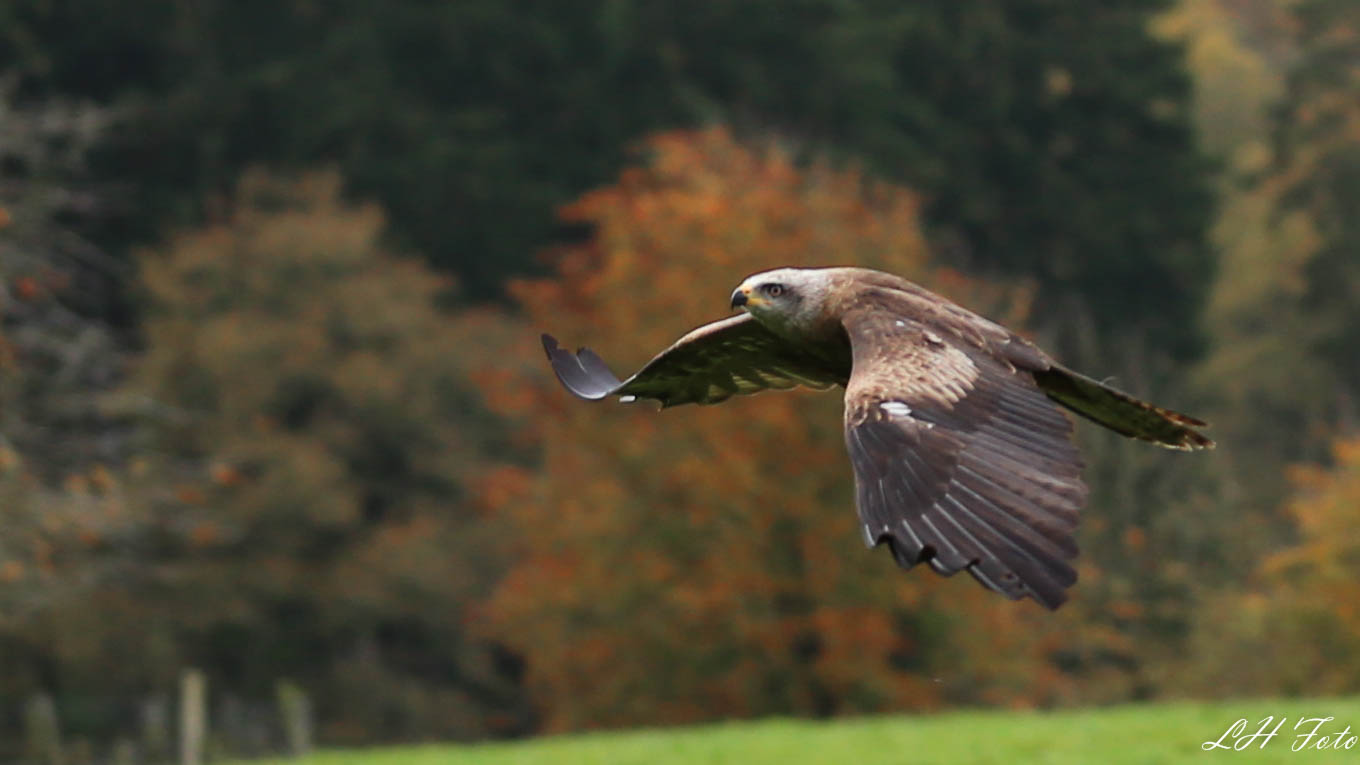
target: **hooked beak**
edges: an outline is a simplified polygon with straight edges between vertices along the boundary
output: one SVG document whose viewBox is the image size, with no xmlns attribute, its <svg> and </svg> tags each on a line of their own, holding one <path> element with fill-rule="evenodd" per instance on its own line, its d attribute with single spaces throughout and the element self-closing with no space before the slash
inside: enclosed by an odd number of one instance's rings
<svg viewBox="0 0 1360 765">
<path fill-rule="evenodd" d="M 740 287 L 732 293 L 731 300 L 731 308 L 735 309 L 749 304 L 749 296 L 751 291 L 749 287 Z"/>
</svg>

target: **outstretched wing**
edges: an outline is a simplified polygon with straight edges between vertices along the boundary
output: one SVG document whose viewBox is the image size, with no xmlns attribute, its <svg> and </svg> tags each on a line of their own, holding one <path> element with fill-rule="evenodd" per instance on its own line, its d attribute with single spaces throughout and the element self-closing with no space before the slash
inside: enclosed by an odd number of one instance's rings
<svg viewBox="0 0 1360 765">
<path fill-rule="evenodd" d="M 571 392 L 581 398 L 595 400 L 613 396 L 656 399 L 665 407 L 688 403 L 715 404 L 737 394 L 753 393 L 769 389 L 786 389 L 801 385 L 821 389 L 846 382 L 846 370 L 835 370 L 832 365 L 784 341 L 744 313 L 701 326 L 680 338 L 624 382 L 613 375 L 600 357 L 584 347 L 574 354 L 563 348 L 550 335 L 543 335 L 544 348 L 559 380 Z"/>
<path fill-rule="evenodd" d="M 965 569 L 987 587 L 1013 599 L 1029 596 L 1051 609 L 1059 606 L 1077 577 L 1069 562 L 1078 554 L 1073 535 L 1087 491 L 1080 477 L 1082 461 L 1070 439 L 1072 424 L 1036 385 L 1030 372 L 939 325 L 931 326 L 882 306 L 862 306 L 842 317 L 853 350 L 853 371 L 846 390 L 845 435 L 856 478 L 858 510 L 868 546 L 887 542 L 898 564 L 907 568 L 924 561 L 946 576 Z"/>
</svg>

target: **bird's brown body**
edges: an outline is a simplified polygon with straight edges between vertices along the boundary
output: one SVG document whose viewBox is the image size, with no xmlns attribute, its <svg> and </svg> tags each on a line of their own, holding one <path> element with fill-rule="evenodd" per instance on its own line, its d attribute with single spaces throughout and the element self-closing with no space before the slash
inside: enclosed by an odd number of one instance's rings
<svg viewBox="0 0 1360 765">
<path fill-rule="evenodd" d="M 867 544 L 887 544 L 903 568 L 924 562 L 946 576 L 965 569 L 986 586 L 1012 598 L 1030 596 L 1052 609 L 1061 604 L 1077 575 L 1068 562 L 1078 554 L 1073 535 L 1087 491 L 1080 477 L 1082 461 L 1071 440 L 1071 425 L 1053 401 L 1119 433 L 1179 450 L 1212 447 L 1212 442 L 1194 429 L 1205 423 L 1152 405 L 1062 367 L 1026 339 L 906 280 L 867 268 L 778 269 L 749 277 L 733 294 L 733 303 L 747 312 L 694 329 L 622 383 L 590 350 L 568 353 L 545 334 L 545 348 L 561 383 L 581 398 L 653 398 L 664 406 L 717 403 L 737 394 L 805 385 L 813 388 L 845 387 L 845 439 L 856 477 L 857 503 Z"/>
</svg>

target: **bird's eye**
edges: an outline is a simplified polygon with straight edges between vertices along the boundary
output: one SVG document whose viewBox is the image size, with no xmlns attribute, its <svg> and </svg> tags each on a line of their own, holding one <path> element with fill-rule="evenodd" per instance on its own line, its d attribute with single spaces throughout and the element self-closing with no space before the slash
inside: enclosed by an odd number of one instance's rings
<svg viewBox="0 0 1360 765">
<path fill-rule="evenodd" d="M 763 289 L 767 296 L 774 298 L 781 296 L 785 292 L 785 288 L 783 285 L 774 283 L 764 285 Z"/>
</svg>

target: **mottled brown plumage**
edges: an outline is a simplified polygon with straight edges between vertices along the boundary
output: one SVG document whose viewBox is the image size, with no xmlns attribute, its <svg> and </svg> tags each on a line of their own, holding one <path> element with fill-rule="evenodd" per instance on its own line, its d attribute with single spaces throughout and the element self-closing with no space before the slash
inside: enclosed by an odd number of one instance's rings
<svg viewBox="0 0 1360 765">
<path fill-rule="evenodd" d="M 904 279 L 866 268 L 778 269 L 749 277 L 733 294 L 733 303 L 747 312 L 700 327 L 681 338 L 626 381 L 618 381 L 599 357 L 585 348 L 572 355 L 544 334 L 544 348 L 561 383 L 580 398 L 652 398 L 667 406 L 688 403 L 717 403 L 734 395 L 804 385 L 816 388 L 845 386 L 845 440 L 856 478 L 857 505 L 867 545 L 886 544 L 904 569 L 923 562 L 946 576 L 965 569 L 987 587 L 1013 599 L 1027 596 L 1056 609 L 1076 580 L 1074 531 L 1088 491 L 1081 479 L 1082 460 L 1071 441 L 1072 425 L 1053 402 L 1124 435 L 1183 450 L 1211 448 L 1214 443 L 1193 429 L 1205 423 L 1152 405 L 1062 367 L 1025 339 Z"/>
</svg>

